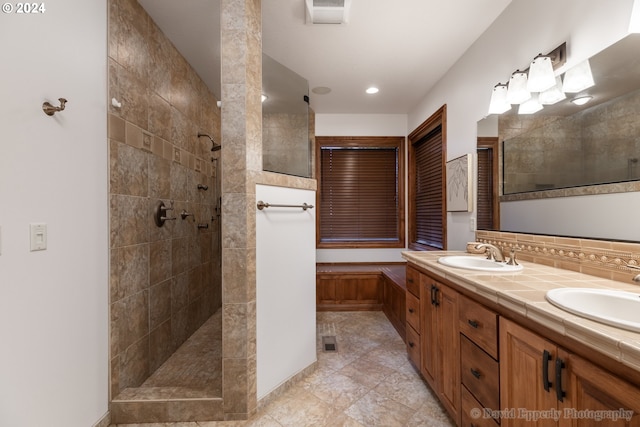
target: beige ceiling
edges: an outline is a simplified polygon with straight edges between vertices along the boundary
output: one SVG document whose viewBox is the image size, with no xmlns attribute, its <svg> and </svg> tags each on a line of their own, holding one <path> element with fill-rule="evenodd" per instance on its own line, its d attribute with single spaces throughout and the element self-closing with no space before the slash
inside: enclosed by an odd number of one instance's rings
<svg viewBox="0 0 640 427">
<path fill-rule="evenodd" d="M 263 52 L 308 80 L 310 90 L 318 85 L 333 89 L 328 95 L 317 95 L 310 92 L 311 105 L 317 113 L 402 114 L 409 112 L 428 92 L 506 7 L 511 0 L 353 0 L 347 24 L 306 25 L 304 0 L 263 0 Z M 219 0 L 138 0 L 210 87 L 215 94 L 219 95 Z M 379 87 L 380 93 L 368 96 L 364 91 L 370 84 Z"/>
</svg>

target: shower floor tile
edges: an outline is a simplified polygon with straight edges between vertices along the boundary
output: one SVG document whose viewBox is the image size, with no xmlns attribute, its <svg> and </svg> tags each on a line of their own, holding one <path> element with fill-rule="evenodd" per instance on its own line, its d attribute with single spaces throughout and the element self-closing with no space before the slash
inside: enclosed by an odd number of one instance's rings
<svg viewBox="0 0 640 427">
<path fill-rule="evenodd" d="M 218 398 L 222 396 L 222 371 L 221 350 L 222 346 L 221 327 L 221 310 L 218 310 L 149 377 L 140 387 L 126 389 L 121 392 L 117 400 L 140 400 L 186 398 Z"/>
<path fill-rule="evenodd" d="M 448 427 L 456 425 L 447 415 L 437 399 L 408 361 L 404 343 L 382 312 L 318 312 L 317 317 L 317 343 L 318 365 L 315 371 L 268 404 L 248 421 L 172 423 L 145 424 L 144 427 L 285 427 L 289 426 L 336 427 L 411 427 L 415 426 Z M 336 336 L 338 352 L 323 352 L 321 339 L 324 334 Z M 116 427 L 137 427 L 143 425 L 129 425 L 121 424 Z"/>
</svg>

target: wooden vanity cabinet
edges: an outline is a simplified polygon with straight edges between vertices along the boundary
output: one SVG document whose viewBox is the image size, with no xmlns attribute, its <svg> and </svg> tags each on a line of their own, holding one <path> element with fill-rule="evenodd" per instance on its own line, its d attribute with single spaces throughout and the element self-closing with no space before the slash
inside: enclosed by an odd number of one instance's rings
<svg viewBox="0 0 640 427">
<path fill-rule="evenodd" d="M 529 411 L 546 411 L 553 409 L 558 411 L 559 421 L 549 418 L 528 424 L 540 426 L 583 427 L 596 425 L 640 427 L 640 388 L 629 383 L 533 332 L 505 318 L 500 318 L 500 343 L 501 407 L 506 408 L 525 408 Z M 599 422 L 594 419 L 595 411 L 618 411 L 622 408 L 634 412 L 630 419 L 620 418 L 616 420 L 607 418 Z M 525 420 L 516 413 L 515 417 L 505 417 L 500 424 L 505 427 L 523 425 Z"/>
<path fill-rule="evenodd" d="M 428 275 L 422 274 L 420 279 L 421 293 L 420 303 L 421 317 L 421 373 L 436 393 L 445 408 L 456 422 L 460 422 L 460 344 L 458 321 L 458 292 L 445 285 Z"/>
<path fill-rule="evenodd" d="M 467 426 L 471 425 L 496 426 L 498 421 L 483 413 L 482 417 L 474 419 L 470 416 L 473 410 L 488 408 L 495 411 L 500 410 L 500 382 L 498 352 L 498 315 L 482 305 L 460 294 L 459 301 L 460 357 L 462 405 L 461 413 L 462 425 Z"/>
<path fill-rule="evenodd" d="M 405 301 L 406 338 L 405 340 L 409 359 L 418 370 L 421 370 L 421 314 L 420 273 L 411 267 L 407 267 L 406 276 L 406 287 L 407 289 Z"/>
</svg>

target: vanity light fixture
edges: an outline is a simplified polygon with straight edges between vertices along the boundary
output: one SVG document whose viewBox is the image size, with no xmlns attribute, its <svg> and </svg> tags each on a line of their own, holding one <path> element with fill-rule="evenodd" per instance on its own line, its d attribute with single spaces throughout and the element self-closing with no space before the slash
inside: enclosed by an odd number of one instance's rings
<svg viewBox="0 0 640 427">
<path fill-rule="evenodd" d="M 367 88 L 366 91 L 367 94 L 375 94 L 379 92 L 379 89 L 376 87 L 372 87 L 374 86 Z"/>
<path fill-rule="evenodd" d="M 518 114 L 532 114 L 543 109 L 543 105 L 539 102 L 537 94 L 532 94 L 531 98 L 520 105 L 518 109 Z"/>
<path fill-rule="evenodd" d="M 527 76 L 526 72 L 516 70 L 511 76 L 508 86 L 507 95 L 507 101 L 511 104 L 520 104 L 526 101 L 531 98 L 531 93 L 527 89 Z"/>
<path fill-rule="evenodd" d="M 593 97 L 591 96 L 580 96 L 582 97 L 577 97 L 571 100 L 571 102 L 575 104 L 580 106 L 585 104 L 589 102 Z"/>
<path fill-rule="evenodd" d="M 505 84 L 499 83 L 494 86 L 492 93 L 488 114 L 501 114 L 511 109 L 512 108 L 511 104 L 507 100 L 507 85 Z"/>
<path fill-rule="evenodd" d="M 540 54 L 535 57 L 530 66 L 529 69 L 527 84 L 527 90 L 530 92 L 542 92 L 554 86 L 556 82 L 551 57 Z"/>
<path fill-rule="evenodd" d="M 595 85 L 591 70 L 589 60 L 585 60 L 565 72 L 562 90 L 567 93 L 576 93 Z"/>
<path fill-rule="evenodd" d="M 566 95 L 561 91 L 562 85 L 562 81 L 560 76 L 555 78 L 555 85 L 548 89 L 544 91 L 539 93 L 538 100 L 542 105 L 551 105 L 556 103 L 562 100 L 566 99 Z"/>
<path fill-rule="evenodd" d="M 566 63 L 566 41 L 545 55 L 540 54 L 535 57 L 528 68 L 523 71 L 517 70 L 513 72 L 507 85 L 499 84 L 494 87 L 489 108 L 489 114 L 500 114 L 511 109 L 511 104 L 523 104 L 535 96 L 536 99 L 523 108 L 521 114 L 530 114 L 543 108 L 541 104 L 550 105 L 566 98 L 561 89 L 562 81 L 554 72 Z"/>
</svg>

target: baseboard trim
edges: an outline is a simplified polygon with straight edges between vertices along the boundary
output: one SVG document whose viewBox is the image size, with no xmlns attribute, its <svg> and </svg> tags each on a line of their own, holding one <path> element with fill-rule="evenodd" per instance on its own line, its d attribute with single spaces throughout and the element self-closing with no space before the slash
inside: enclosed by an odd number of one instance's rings
<svg viewBox="0 0 640 427">
<path fill-rule="evenodd" d="M 290 388 L 315 371 L 317 367 L 317 360 L 311 364 L 298 372 L 275 388 L 259 400 L 257 407 L 258 412 L 289 390 Z"/>
</svg>

